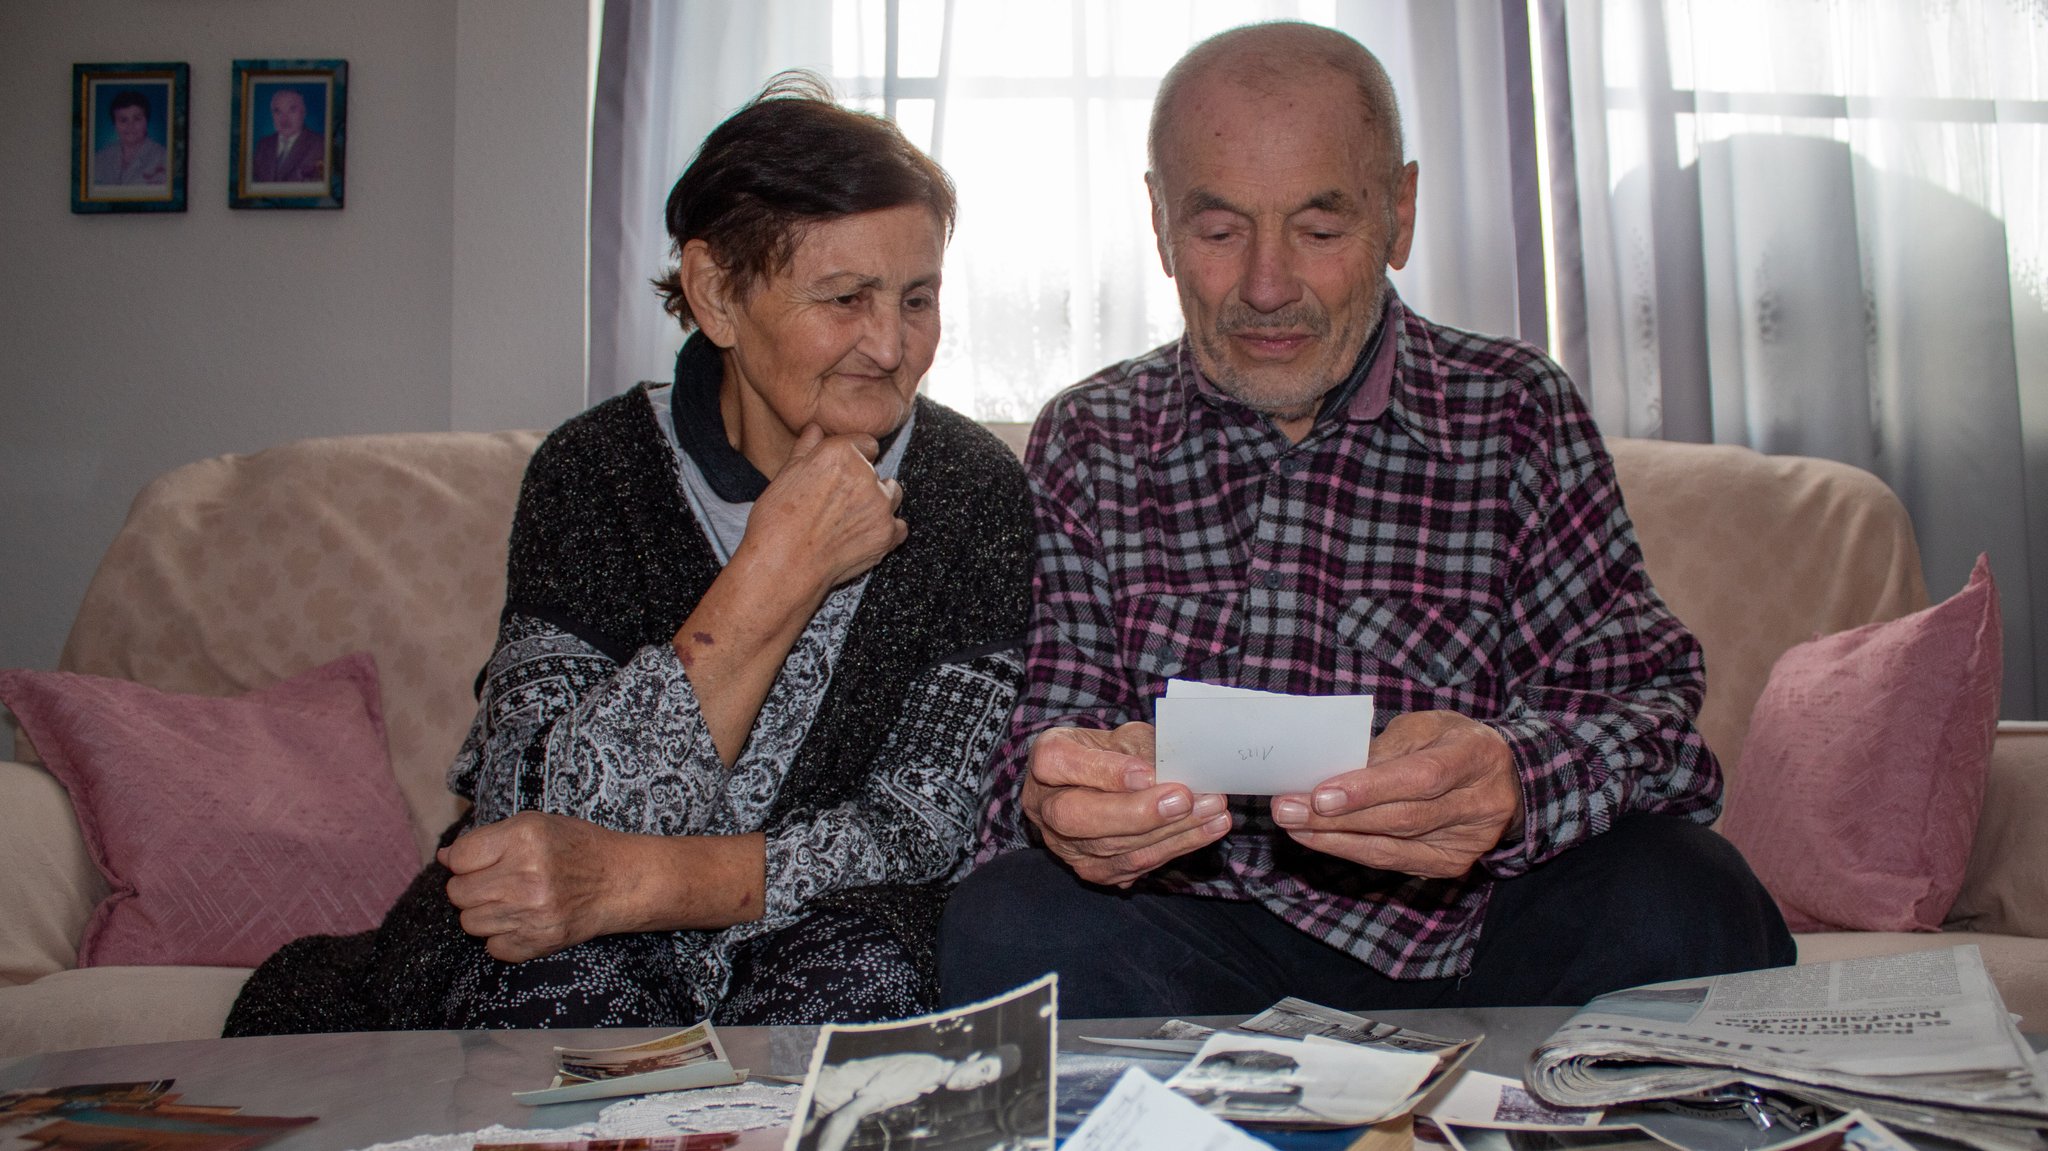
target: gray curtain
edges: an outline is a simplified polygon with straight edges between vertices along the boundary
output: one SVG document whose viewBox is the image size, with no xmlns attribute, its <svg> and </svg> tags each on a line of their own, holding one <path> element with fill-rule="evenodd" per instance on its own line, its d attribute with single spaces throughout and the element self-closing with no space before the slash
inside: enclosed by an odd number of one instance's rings
<svg viewBox="0 0 2048 1151">
<path fill-rule="evenodd" d="M 1831 5 L 1639 0 L 1542 0 L 1536 29 L 1546 83 L 1547 137 L 1564 170 L 1552 189 L 1560 257 L 1560 350 L 1609 434 L 1742 444 L 1767 453 L 1815 455 L 1860 466 L 1886 479 L 1913 515 L 1930 593 L 1938 600 L 1961 588 L 1979 552 L 1989 553 L 2004 616 L 2004 717 L 2048 717 L 2048 627 L 2036 626 L 2034 603 L 2048 604 L 2048 247 L 2048 111 L 2034 65 L 2048 50 L 2048 21 L 2039 8 L 1976 0 L 1928 6 L 1856 0 Z"/>
<path fill-rule="evenodd" d="M 709 130 L 747 100 L 776 71 L 797 66 L 830 72 L 832 9 L 831 0 L 787 0 L 741 5 L 715 0 L 605 0 L 593 124 L 590 220 L 590 314 L 589 389 L 592 402 L 623 392 L 642 379 L 668 379 L 682 337 L 677 323 L 663 312 L 648 283 L 672 265 L 663 213 L 667 192 Z"/>
</svg>

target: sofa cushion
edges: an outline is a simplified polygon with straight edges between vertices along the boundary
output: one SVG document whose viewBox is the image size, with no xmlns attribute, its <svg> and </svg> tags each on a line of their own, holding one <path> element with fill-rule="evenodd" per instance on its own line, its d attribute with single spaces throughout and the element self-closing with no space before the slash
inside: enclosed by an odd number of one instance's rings
<svg viewBox="0 0 2048 1151">
<path fill-rule="evenodd" d="M 380 669 L 393 770 L 415 816 L 414 841 L 421 860 L 460 807 L 444 779 L 476 710 L 471 685 L 491 651 L 503 598 L 507 536 L 523 470 L 539 432 L 401 434 L 318 438 L 187 464 L 153 480 L 139 495 L 92 578 L 57 666 L 63 670 L 117 678 L 172 691 L 219 696 L 250 690 L 352 651 L 369 651 Z"/>
<path fill-rule="evenodd" d="M 1962 889 L 1945 925 L 1946 929 L 2025 936 L 2048 941 L 2048 838 L 2042 823 L 2048 819 L 2048 722 L 2002 722 L 1991 755 L 1983 807 Z M 2043 962 L 2041 974 L 2048 983 L 2048 962 Z M 2040 1018 L 2048 1026 L 2048 1013 Z"/>
<path fill-rule="evenodd" d="M 373 661 L 360 653 L 234 699 L 177 695 L 121 681 L 58 672 L 0 671 L 0 696 L 34 740 L 49 770 L 69 793 L 84 840 L 111 890 L 95 909 L 78 946 L 78 964 L 254 966 L 285 942 L 304 934 L 356 931 L 376 924 L 417 868 L 410 823 L 390 772 Z"/>
<path fill-rule="evenodd" d="M 1764 455 L 1746 447 L 1615 438 L 1609 442 L 1621 490 L 1640 542 L 1647 571 L 1661 597 L 1701 642 L 1708 671 L 1706 695 L 1697 724 L 1731 784 L 1740 775 L 1750 717 L 1776 659 L 1795 643 L 1921 610 L 1928 605 L 1913 528 L 1904 506 L 1878 477 L 1852 466 L 1820 459 Z"/>
<path fill-rule="evenodd" d="M 46 770 L 37 766 L 0 761 L 0 878 L 0 980 L 0 984 L 23 984 L 75 965 L 77 943 L 94 907 L 109 891 L 80 835 L 67 792 Z"/>
<path fill-rule="evenodd" d="M 1777 661 L 1751 721 L 1743 771 L 1730 787 L 1720 831 L 1743 852 L 1795 930 L 1937 931 L 1961 888 L 1983 799 L 1988 759 L 1996 728 L 2002 669 L 1999 607 L 1987 559 L 1980 557 L 1966 587 L 1950 600 L 1901 619 L 1854 629 L 1796 646 Z"/>
<path fill-rule="evenodd" d="M 204 967 L 98 967 L 56 973 L 28 985 L 0 987 L 0 1060 L 29 1054 L 97 1047 L 217 1038 L 234 1000 L 251 971 L 244 968 Z"/>
</svg>

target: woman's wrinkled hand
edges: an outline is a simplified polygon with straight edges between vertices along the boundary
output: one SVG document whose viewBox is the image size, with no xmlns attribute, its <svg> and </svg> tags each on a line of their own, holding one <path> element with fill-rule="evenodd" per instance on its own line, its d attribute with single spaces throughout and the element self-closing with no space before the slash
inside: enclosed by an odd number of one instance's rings
<svg viewBox="0 0 2048 1151">
<path fill-rule="evenodd" d="M 630 837 L 572 817 L 527 811 L 468 832 L 437 853 L 437 859 L 453 873 L 446 890 L 466 933 L 485 939 L 488 954 L 508 963 L 544 956 L 615 930 L 616 910 L 628 901 L 623 885 L 633 882 L 635 869 L 617 862 Z"/>
<path fill-rule="evenodd" d="M 906 539 L 909 528 L 896 514 L 903 497 L 899 482 L 878 478 L 872 463 L 879 451 L 877 440 L 862 434 L 827 436 L 814 424 L 804 428 L 786 463 L 753 506 L 741 551 L 751 550 L 774 570 L 808 575 L 818 596 L 868 571 Z"/>
</svg>

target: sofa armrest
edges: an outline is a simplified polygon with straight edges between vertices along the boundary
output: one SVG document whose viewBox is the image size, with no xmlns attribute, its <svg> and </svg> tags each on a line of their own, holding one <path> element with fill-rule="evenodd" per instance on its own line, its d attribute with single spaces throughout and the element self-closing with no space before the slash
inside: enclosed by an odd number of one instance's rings
<svg viewBox="0 0 2048 1151">
<path fill-rule="evenodd" d="M 1945 925 L 1954 929 L 2048 938 L 2048 836 L 2043 829 L 2048 822 L 2048 723 L 2001 723 L 1993 748 L 1985 799 L 1962 889 Z"/>
<path fill-rule="evenodd" d="M 41 767 L 0 760 L 0 925 L 0 984 L 23 984 L 75 965 L 77 944 L 94 907 L 109 891 L 83 843 L 67 791 Z"/>
</svg>

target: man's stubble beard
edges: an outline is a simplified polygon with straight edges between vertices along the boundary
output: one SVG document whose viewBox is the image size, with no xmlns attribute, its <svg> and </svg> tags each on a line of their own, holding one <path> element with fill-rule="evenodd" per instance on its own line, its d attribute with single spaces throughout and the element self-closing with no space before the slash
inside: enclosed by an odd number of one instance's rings
<svg viewBox="0 0 2048 1151">
<path fill-rule="evenodd" d="M 1234 370 L 1226 354 L 1228 337 L 1237 332 L 1256 328 L 1295 327 L 1308 331 L 1319 340 L 1328 340 L 1332 332 L 1329 312 L 1306 304 L 1291 305 L 1271 313 L 1261 313 L 1239 302 L 1223 310 L 1212 330 L 1205 331 L 1195 340 L 1214 368 L 1208 373 L 1215 387 L 1247 406 L 1277 420 L 1298 420 L 1313 414 L 1322 398 L 1348 378 L 1358 355 L 1372 337 L 1383 316 L 1391 286 L 1382 259 L 1379 263 L 1364 313 L 1365 325 L 1350 353 L 1339 362 L 1328 365 L 1327 379 L 1303 381 L 1286 396 L 1261 396 L 1253 394 L 1257 386 L 1244 375 Z M 1291 393 L 1314 389 L 1306 394 Z"/>
</svg>

